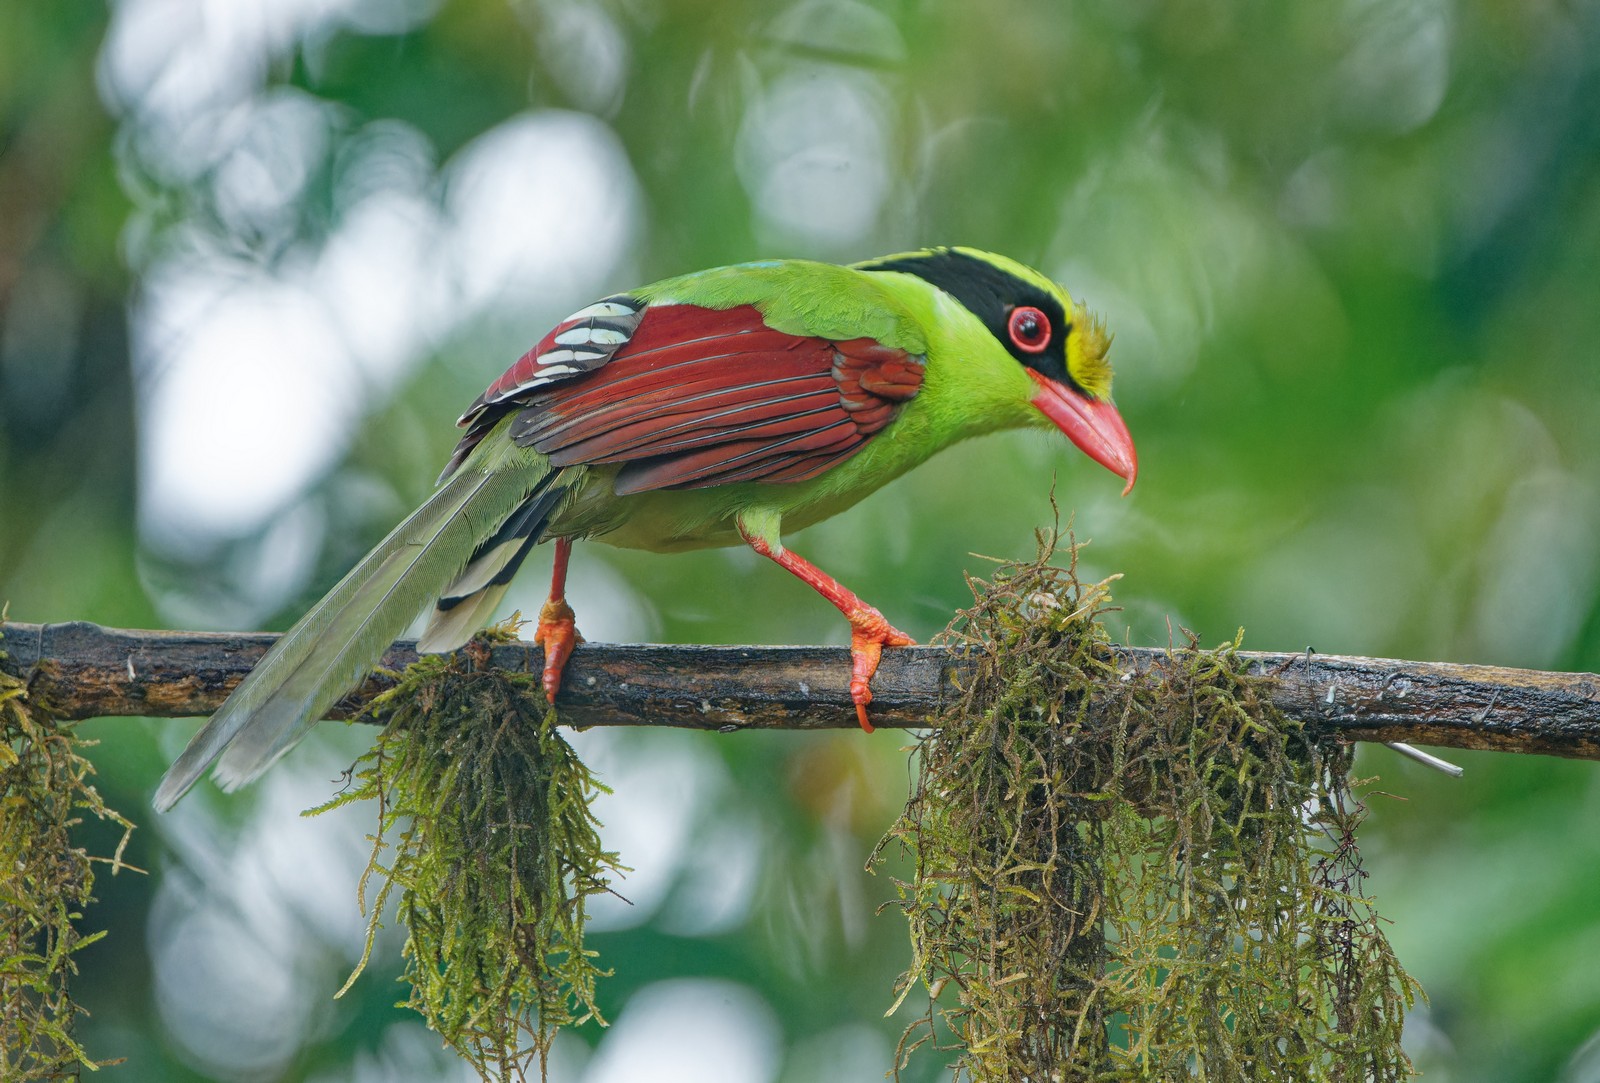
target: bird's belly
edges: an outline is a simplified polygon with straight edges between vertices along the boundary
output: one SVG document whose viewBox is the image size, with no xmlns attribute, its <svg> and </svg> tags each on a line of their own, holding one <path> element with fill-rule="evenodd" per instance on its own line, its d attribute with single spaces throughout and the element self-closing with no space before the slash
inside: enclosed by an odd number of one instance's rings
<svg viewBox="0 0 1600 1083">
<path fill-rule="evenodd" d="M 618 496 L 612 486 L 620 465 L 591 466 L 573 502 L 554 520 L 550 534 L 585 537 L 619 547 L 667 552 L 742 544 L 736 523 L 739 513 L 756 508 L 779 514 L 785 534 L 799 530 L 841 512 L 927 458 L 933 449 L 926 440 L 917 440 L 903 419 L 850 459 L 814 478 L 790 483 L 770 484 L 750 482 L 681 490 L 657 490 Z"/>
<path fill-rule="evenodd" d="M 785 533 L 793 532 L 842 511 L 860 498 L 803 490 L 801 485 L 744 485 L 698 490 L 659 491 L 614 498 L 625 514 L 613 529 L 593 535 L 594 539 L 617 547 L 669 552 L 744 544 L 737 527 L 737 515 L 747 508 L 776 506 L 781 512 Z"/>
<path fill-rule="evenodd" d="M 866 492 L 838 493 L 827 486 L 804 482 L 778 485 L 746 484 L 686 490 L 661 490 L 621 496 L 612 493 L 608 479 L 574 501 L 552 524 L 551 534 L 580 536 L 621 548 L 671 552 L 743 544 L 736 518 L 745 509 L 760 507 L 779 510 L 785 532 L 796 531 L 844 510 L 859 500 Z"/>
</svg>

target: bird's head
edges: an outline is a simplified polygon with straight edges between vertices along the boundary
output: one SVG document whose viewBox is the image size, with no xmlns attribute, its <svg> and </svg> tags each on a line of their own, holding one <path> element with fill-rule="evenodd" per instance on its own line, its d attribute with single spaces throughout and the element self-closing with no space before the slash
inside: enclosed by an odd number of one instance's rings
<svg viewBox="0 0 1600 1083">
<path fill-rule="evenodd" d="M 863 269 L 909 273 L 941 289 L 973 313 L 1004 350 L 1019 363 L 1032 382 L 1031 404 L 1087 455 L 1126 480 L 1124 494 L 1132 490 L 1137 474 L 1137 457 L 1132 438 L 1111 397 L 1112 370 L 1107 357 L 1111 339 L 1102 321 L 1045 276 L 1006 257 L 967 248 L 934 248 L 859 264 Z"/>
</svg>

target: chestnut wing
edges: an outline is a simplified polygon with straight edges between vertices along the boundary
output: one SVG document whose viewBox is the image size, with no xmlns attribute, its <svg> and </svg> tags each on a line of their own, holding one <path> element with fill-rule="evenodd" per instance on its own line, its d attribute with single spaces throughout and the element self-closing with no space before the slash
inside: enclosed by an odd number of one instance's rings
<svg viewBox="0 0 1600 1083">
<path fill-rule="evenodd" d="M 924 359 L 866 338 L 839 341 L 772 330 L 752 305 L 720 310 L 685 304 L 641 305 L 624 316 L 622 298 L 599 303 L 611 308 L 582 318 L 601 321 L 593 328 L 567 320 L 495 383 L 463 418 L 472 444 L 514 409 L 510 437 L 549 456 L 554 466 L 624 463 L 614 485 L 619 494 L 745 482 L 794 482 L 814 477 L 858 451 L 921 388 Z M 624 322 L 632 322 L 623 341 L 615 341 Z"/>
</svg>

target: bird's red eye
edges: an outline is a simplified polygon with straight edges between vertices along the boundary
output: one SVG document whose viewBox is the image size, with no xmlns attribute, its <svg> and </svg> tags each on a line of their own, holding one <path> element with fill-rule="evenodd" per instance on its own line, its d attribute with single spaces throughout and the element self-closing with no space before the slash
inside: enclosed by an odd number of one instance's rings
<svg viewBox="0 0 1600 1083">
<path fill-rule="evenodd" d="M 1019 306 L 1011 312 L 1008 323 L 1008 332 L 1013 343 L 1020 349 L 1030 353 L 1038 353 L 1044 351 L 1050 342 L 1051 328 L 1048 317 L 1038 308 L 1027 306 Z"/>
</svg>

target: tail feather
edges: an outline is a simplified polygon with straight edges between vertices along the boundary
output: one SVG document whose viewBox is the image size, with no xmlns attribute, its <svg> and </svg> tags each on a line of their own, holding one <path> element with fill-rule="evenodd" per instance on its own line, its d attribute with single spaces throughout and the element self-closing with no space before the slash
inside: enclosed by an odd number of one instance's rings
<svg viewBox="0 0 1600 1083">
<path fill-rule="evenodd" d="M 153 803 L 160 812 L 170 808 L 218 757 L 217 780 L 230 791 L 254 779 L 301 738 L 371 667 L 428 601 L 460 573 L 477 546 L 517 512 L 529 495 L 549 483 L 548 467 L 541 462 L 512 460 L 489 469 L 460 471 L 447 481 L 421 507 L 398 526 L 275 645 L 206 724 L 164 776 Z"/>
<path fill-rule="evenodd" d="M 464 570 L 440 595 L 429 623 L 417 641 L 418 652 L 441 653 L 457 649 L 491 616 L 529 552 L 542 538 L 542 530 L 569 490 L 567 486 L 551 484 L 523 504 L 494 535 L 481 544 Z"/>
<path fill-rule="evenodd" d="M 439 611 L 448 611 L 492 585 L 507 565 L 513 561 L 526 543 L 526 538 L 515 537 L 504 541 L 492 539 L 479 548 L 463 571 L 442 593 L 439 600 Z M 418 648 L 426 653 L 432 652 L 430 648 Z"/>
<path fill-rule="evenodd" d="M 435 609 L 425 629 L 417 641 L 417 651 L 424 654 L 445 653 L 458 649 L 491 620 L 507 591 L 509 583 L 489 584 L 459 600 L 459 604 L 446 608 Z"/>
</svg>

